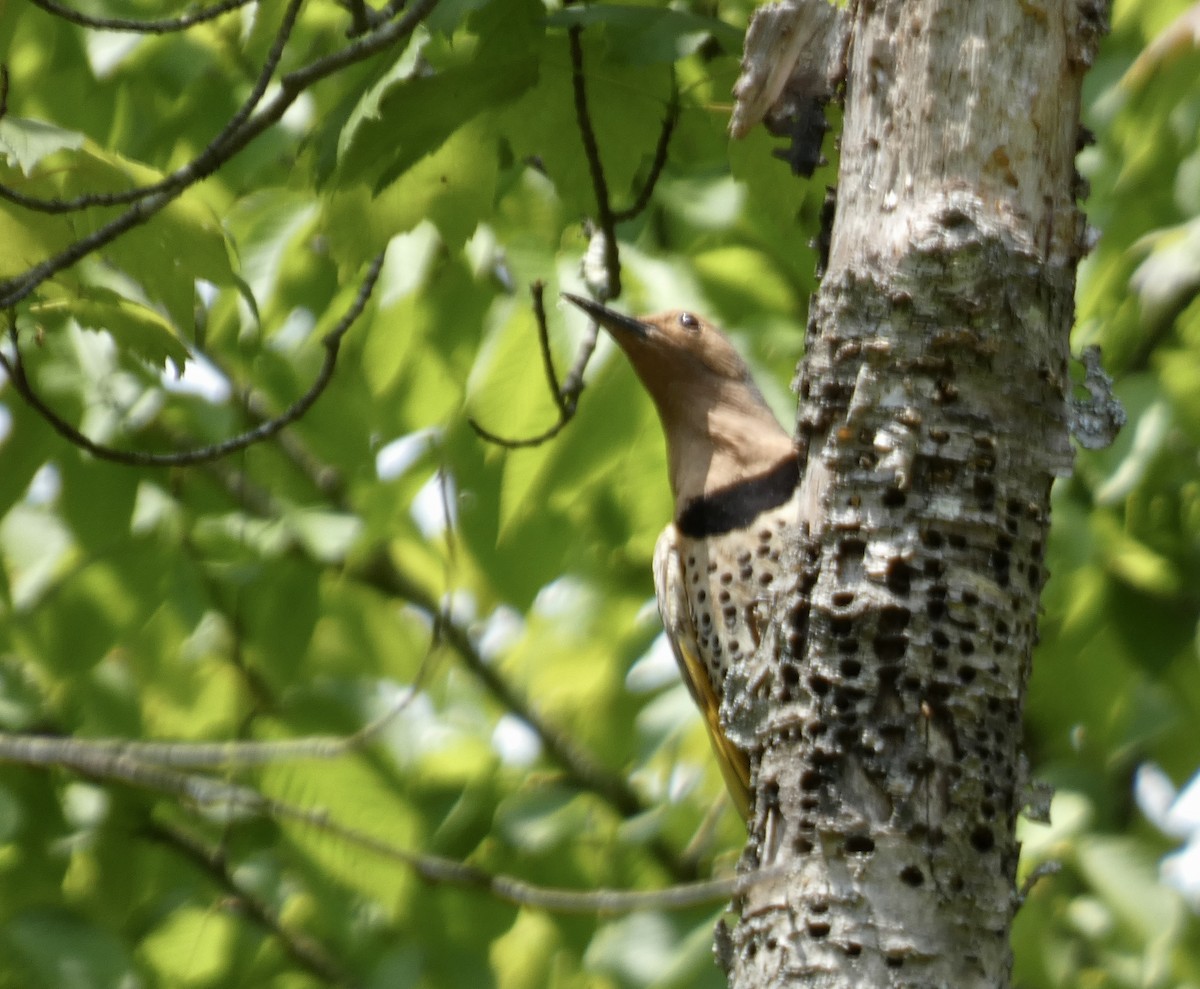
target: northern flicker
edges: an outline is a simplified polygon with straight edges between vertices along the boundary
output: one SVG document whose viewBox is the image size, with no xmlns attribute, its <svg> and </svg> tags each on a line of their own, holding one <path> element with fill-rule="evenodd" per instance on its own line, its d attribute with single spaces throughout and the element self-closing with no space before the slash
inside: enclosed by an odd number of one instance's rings
<svg viewBox="0 0 1200 989">
<path fill-rule="evenodd" d="M 669 479 L 675 502 L 674 519 L 657 540 L 653 565 L 656 595 L 664 627 L 685 682 L 702 713 L 729 791 L 744 820 L 749 818 L 751 799 L 749 758 L 722 729 L 719 712 L 729 666 L 740 656 L 754 654 L 767 613 L 762 606 L 787 578 L 780 563 L 783 545 L 799 518 L 797 450 L 771 411 L 739 354 L 718 328 L 689 311 L 672 311 L 641 318 L 628 317 L 583 297 L 563 295 L 608 331 L 623 351 L 656 406 L 666 439 Z"/>
</svg>

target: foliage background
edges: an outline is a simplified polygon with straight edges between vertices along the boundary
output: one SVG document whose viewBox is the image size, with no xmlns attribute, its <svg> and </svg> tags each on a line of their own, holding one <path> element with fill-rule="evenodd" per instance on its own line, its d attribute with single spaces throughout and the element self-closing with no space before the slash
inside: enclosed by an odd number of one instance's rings
<svg viewBox="0 0 1200 989">
<path fill-rule="evenodd" d="M 138 468 L 99 461 L 63 440 L 7 384 L 0 395 L 0 729 L 84 738 L 263 740 L 350 734 L 402 702 L 401 711 L 353 753 L 218 771 L 294 808 L 325 809 L 339 824 L 406 848 L 555 887 L 652 889 L 731 869 L 742 838 L 689 701 L 657 634 L 648 558 L 670 510 L 659 428 L 632 375 L 601 339 L 575 419 L 550 443 L 520 451 L 483 443 L 468 418 L 508 437 L 543 431 L 559 414 L 545 381 L 527 285 L 576 291 L 596 204 L 572 93 L 567 24 L 581 23 L 587 97 L 614 208 L 630 204 L 645 181 L 677 73 L 680 117 L 649 209 L 619 227 L 625 308 L 694 307 L 734 330 L 785 422 L 816 256 L 810 246 L 831 167 L 795 181 L 763 132 L 732 145 L 724 133 L 749 2 L 638 3 L 549 11 L 537 0 L 443 0 L 408 49 L 385 51 L 309 89 L 276 127 L 146 225 L 47 283 L 15 312 L 28 375 L 44 399 L 96 441 L 131 450 L 167 450 L 223 439 L 290 405 L 318 372 L 322 337 L 351 305 L 369 259 L 387 244 L 385 268 L 362 317 L 348 330 L 330 389 L 287 433 L 210 466 Z M 1016 923 L 1016 982 L 1023 986 L 1200 986 L 1200 865 L 1178 855 L 1166 867 L 1186 895 L 1160 881 L 1160 861 L 1200 825 L 1170 794 L 1200 767 L 1200 597 L 1200 57 L 1188 32 L 1170 33 L 1186 2 L 1118 0 L 1110 36 L 1087 83 L 1089 215 L 1103 235 L 1081 273 L 1075 347 L 1100 342 L 1131 423 L 1111 450 L 1079 455 L 1075 477 L 1058 485 L 1043 626 L 1026 716 L 1032 775 L 1056 786 L 1052 826 L 1026 826 L 1023 874 L 1054 861 L 1062 870 L 1034 885 Z M 603 986 L 720 985 L 709 951 L 718 905 L 575 917 L 502 901 L 481 890 L 430 881 L 311 820 L 247 813 L 73 772 L 0 764 L 0 987 L 408 985 Z M 0 122 L 0 183 L 31 196 L 64 197 L 155 180 L 202 150 L 249 91 L 285 9 L 271 0 L 162 38 L 82 29 L 21 0 L 0 0 L 0 59 L 9 71 L 7 115 Z M 0 200 L 0 278 L 10 278 L 115 215 L 110 208 L 47 216 Z M 279 66 L 286 72 L 346 44 L 347 12 L 329 0 L 309 0 Z M 583 320 L 551 303 L 549 340 L 562 375 L 581 344 Z M 91 0 L 78 9 L 107 16 L 168 16 L 149 1 Z"/>
</svg>

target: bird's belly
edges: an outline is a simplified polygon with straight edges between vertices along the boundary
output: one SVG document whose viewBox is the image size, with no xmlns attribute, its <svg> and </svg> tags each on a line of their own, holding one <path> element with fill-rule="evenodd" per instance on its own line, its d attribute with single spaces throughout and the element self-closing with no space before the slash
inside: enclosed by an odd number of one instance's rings
<svg viewBox="0 0 1200 989">
<path fill-rule="evenodd" d="M 797 519 L 797 503 L 794 498 L 782 505 L 761 513 L 745 528 L 699 539 L 680 536 L 678 550 L 694 624 L 698 650 L 718 699 L 722 696 L 725 676 L 732 663 L 742 656 L 753 654 L 770 618 L 771 603 L 789 581 L 781 562 L 785 545 L 792 536 Z"/>
</svg>

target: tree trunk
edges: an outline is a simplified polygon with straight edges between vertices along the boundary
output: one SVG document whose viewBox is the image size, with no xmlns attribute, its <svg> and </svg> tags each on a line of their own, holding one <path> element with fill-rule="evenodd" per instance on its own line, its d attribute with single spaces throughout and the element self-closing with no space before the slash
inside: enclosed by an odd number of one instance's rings
<svg viewBox="0 0 1200 989">
<path fill-rule="evenodd" d="M 798 375 L 798 427 L 811 530 L 796 549 L 797 587 L 772 605 L 772 626 L 726 714 L 755 744 L 757 804 L 742 868 L 771 870 L 747 887 L 724 957 L 734 987 L 1008 986 L 1011 961 L 1008 932 L 1017 903 L 1015 819 L 1023 804 L 1022 707 L 1036 632 L 1052 480 L 1070 469 L 1068 347 L 1076 269 L 1086 236 L 1075 169 L 1081 80 L 1104 28 L 1105 6 L 1085 0 L 860 0 L 847 14 L 846 105 L 838 195 L 826 273 L 811 308 L 806 354 Z"/>
</svg>

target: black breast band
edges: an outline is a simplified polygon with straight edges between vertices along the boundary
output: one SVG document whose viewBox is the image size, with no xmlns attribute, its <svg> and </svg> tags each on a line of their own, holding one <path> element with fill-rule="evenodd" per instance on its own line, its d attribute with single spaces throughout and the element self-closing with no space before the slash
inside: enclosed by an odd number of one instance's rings
<svg viewBox="0 0 1200 989">
<path fill-rule="evenodd" d="M 799 464 L 797 456 L 792 455 L 766 473 L 752 477 L 689 502 L 676 518 L 676 525 L 681 534 L 691 538 L 701 538 L 719 535 L 747 526 L 761 513 L 785 503 L 792 496 L 799 483 Z"/>
</svg>

